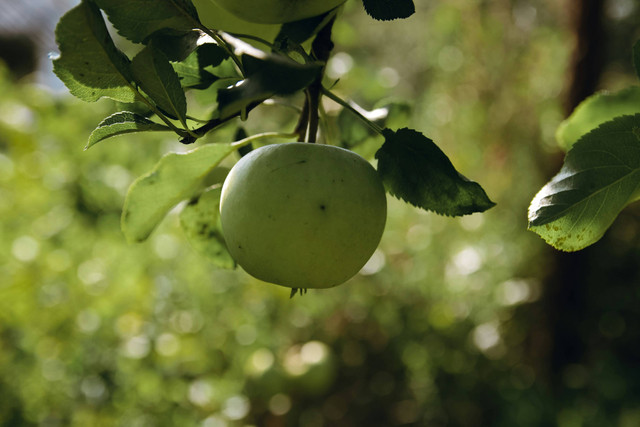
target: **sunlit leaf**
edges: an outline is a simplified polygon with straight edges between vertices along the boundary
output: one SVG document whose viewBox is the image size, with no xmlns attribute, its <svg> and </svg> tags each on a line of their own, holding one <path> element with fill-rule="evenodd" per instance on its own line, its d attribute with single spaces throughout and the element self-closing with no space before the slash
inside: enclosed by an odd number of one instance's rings
<svg viewBox="0 0 640 427">
<path fill-rule="evenodd" d="M 467 179 L 458 173 L 448 158 L 436 145 L 433 141 L 415 130 L 404 128 L 395 132 L 386 128 L 383 132 L 386 141 L 376 154 L 378 161 L 378 170 L 388 191 L 393 195 L 413 205 L 442 215 L 457 216 L 485 211 L 495 205 L 488 197 L 480 185 Z"/>
<path fill-rule="evenodd" d="M 121 227 L 128 241 L 133 242 L 144 241 L 170 210 L 181 201 L 192 197 L 201 189 L 202 181 L 223 159 L 236 150 L 237 144 L 206 144 L 187 153 L 171 153 L 164 156 L 149 173 L 137 179 L 131 186 L 126 197 L 123 209 Z"/>
<path fill-rule="evenodd" d="M 567 154 L 562 168 L 558 174 L 540 190 L 533 200 L 529 208 L 529 228 L 557 249 L 568 251 L 580 250 L 599 240 L 625 206 L 637 199 L 640 194 L 640 114 L 630 116 L 622 116 L 604 124 L 582 137 Z"/>
<path fill-rule="evenodd" d="M 89 148 L 102 140 L 112 137 L 129 133 L 152 131 L 172 131 L 169 127 L 152 121 L 133 112 L 123 111 L 114 114 L 104 119 L 91 134 L 85 149 Z"/>
<path fill-rule="evenodd" d="M 221 185 L 208 189 L 190 201 L 183 209 L 180 214 L 180 223 L 190 243 L 195 250 L 207 258 L 216 266 L 230 269 L 235 267 L 235 262 L 228 251 L 221 230 L 219 222 L 219 212 L 221 189 Z"/>
<path fill-rule="evenodd" d="M 136 98 L 136 93 L 131 84 L 131 76 L 128 58 L 116 48 L 108 32 L 99 9 L 92 2 L 84 1 L 63 16 L 56 27 L 56 38 L 60 51 L 60 57 L 53 61 L 53 70 L 74 96 L 88 102 L 92 102 L 104 97 L 124 102 L 133 102 Z"/>
<path fill-rule="evenodd" d="M 184 33 L 196 28 L 199 21 L 197 11 L 190 0 L 93 0 L 107 15 L 110 21 L 122 36 L 136 43 L 146 42 L 153 33 L 160 30 L 174 30 Z"/>
<path fill-rule="evenodd" d="M 618 116 L 640 113 L 640 87 L 636 86 L 632 86 L 615 93 L 603 92 L 593 95 L 582 102 L 566 120 L 561 123 L 556 133 L 556 138 L 560 146 L 565 150 L 569 150 L 574 143 L 587 133 L 601 124 L 613 119 Z"/>
</svg>

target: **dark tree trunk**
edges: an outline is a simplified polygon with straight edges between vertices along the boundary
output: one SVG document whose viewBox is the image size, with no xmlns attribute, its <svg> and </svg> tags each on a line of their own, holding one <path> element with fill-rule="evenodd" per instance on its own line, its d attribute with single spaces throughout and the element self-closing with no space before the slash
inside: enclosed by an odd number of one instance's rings
<svg viewBox="0 0 640 427">
<path fill-rule="evenodd" d="M 569 80 L 567 86 L 567 92 L 564 104 L 566 115 L 569 115 L 580 102 L 594 93 L 600 80 L 604 67 L 604 41 L 605 35 L 603 19 L 604 11 L 604 0 L 570 0 L 568 12 L 572 18 L 572 23 L 575 44 L 572 61 L 569 72 Z"/>
<path fill-rule="evenodd" d="M 565 386 L 563 379 L 566 369 L 570 365 L 579 363 L 583 359 L 586 348 L 586 343 L 581 326 L 588 314 L 587 282 L 589 278 L 590 262 L 593 252 L 590 247 L 574 253 L 565 253 L 551 249 L 551 261 L 543 286 L 543 295 L 539 307 L 543 331 L 533 331 L 538 337 L 542 336 L 546 345 L 545 366 L 540 366 L 542 377 L 546 377 L 549 386 L 554 394 L 560 394 Z M 604 0 L 571 0 L 568 4 L 568 12 L 572 18 L 571 23 L 576 43 L 569 71 L 564 103 L 565 112 L 568 116 L 580 102 L 595 92 L 604 68 L 603 59 L 604 35 L 603 14 Z"/>
</svg>

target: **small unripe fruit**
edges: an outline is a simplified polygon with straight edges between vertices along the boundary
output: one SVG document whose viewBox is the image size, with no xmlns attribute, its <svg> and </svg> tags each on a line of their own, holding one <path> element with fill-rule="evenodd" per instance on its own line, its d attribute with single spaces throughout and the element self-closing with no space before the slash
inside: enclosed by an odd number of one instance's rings
<svg viewBox="0 0 640 427">
<path fill-rule="evenodd" d="M 375 250 L 382 236 L 386 219 L 386 196 L 380 177 L 367 161 L 353 152 L 334 146 L 305 143 L 284 143 L 265 146 L 249 153 L 232 168 L 223 185 L 220 206 L 220 219 L 227 246 L 234 259 L 251 275 L 261 280 L 293 288 L 326 288 L 338 285 L 348 280 L 363 267 Z"/>
</svg>

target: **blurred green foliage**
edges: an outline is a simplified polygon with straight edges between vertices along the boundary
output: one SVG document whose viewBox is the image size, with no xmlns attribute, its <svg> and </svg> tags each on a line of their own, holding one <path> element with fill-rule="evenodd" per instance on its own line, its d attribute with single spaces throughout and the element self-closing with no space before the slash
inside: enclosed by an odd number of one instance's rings
<svg viewBox="0 0 640 427">
<path fill-rule="evenodd" d="M 554 390 L 546 379 L 545 340 L 535 333 L 549 251 L 540 239 L 526 230 L 526 206 L 549 172 L 546 164 L 562 114 L 560 99 L 571 45 L 560 2 L 546 0 L 537 2 L 417 2 L 417 14 L 407 21 L 374 23 L 351 1 L 335 30 L 336 51 L 328 70 L 330 78 L 340 79 L 334 90 L 370 109 L 388 97 L 410 101 L 414 109 L 410 124 L 435 140 L 468 177 L 480 181 L 498 206 L 486 213 L 455 219 L 426 214 L 390 197 L 388 224 L 379 249 L 359 276 L 342 286 L 289 299 L 289 289 L 260 283 L 242 272 L 216 269 L 187 245 L 174 210 L 144 244 L 127 245 L 120 230 L 120 212 L 128 184 L 145 172 L 168 150 L 184 150 L 174 138 L 163 135 L 124 136 L 83 151 L 88 135 L 101 119 L 116 110 L 108 101 L 86 104 L 28 84 L 14 84 L 5 73 L 0 81 L 0 399 L 1 426 L 366 426 L 421 425 L 436 426 L 631 426 L 640 425 L 639 371 L 625 371 L 613 351 L 593 352 L 592 365 L 575 363 L 563 371 L 564 388 Z M 608 308 L 594 308 L 592 322 L 585 323 L 599 339 L 624 338 L 633 325 Z M 294 122 L 274 105 L 252 111 L 249 131 L 269 131 Z M 639 295 L 613 285 L 627 304 L 637 303 Z M 370 155 L 382 141 L 372 139 L 356 150 Z M 224 128 L 209 138 L 228 140 L 236 129 Z M 634 227 L 625 218 L 615 232 L 627 237 L 621 227 Z M 328 115 L 337 115 L 336 105 L 326 104 Z M 627 239 L 628 250 L 639 247 Z"/>
</svg>

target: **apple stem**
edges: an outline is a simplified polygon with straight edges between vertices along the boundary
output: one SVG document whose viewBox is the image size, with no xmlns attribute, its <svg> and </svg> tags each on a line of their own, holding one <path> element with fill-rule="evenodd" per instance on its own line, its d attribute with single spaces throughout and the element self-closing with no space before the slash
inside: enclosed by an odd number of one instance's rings
<svg viewBox="0 0 640 427">
<path fill-rule="evenodd" d="M 317 139 L 318 128 L 319 124 L 319 114 L 320 90 L 314 84 L 307 88 L 307 100 L 306 104 L 308 105 L 309 113 L 308 125 L 306 134 L 306 138 L 307 142 L 311 143 L 315 143 Z"/>
<path fill-rule="evenodd" d="M 306 134 L 308 126 L 309 118 L 309 102 L 307 94 L 305 90 L 305 100 L 303 104 L 302 109 L 300 113 L 299 119 L 294 131 L 298 136 L 298 142 L 304 142 L 306 139 Z"/>
<path fill-rule="evenodd" d="M 300 131 L 300 136 L 304 138 L 307 142 L 316 143 L 319 124 L 319 111 L 322 92 L 322 80 L 324 75 L 326 64 L 329 59 L 334 46 L 331 39 L 333 24 L 335 21 L 335 15 L 317 34 L 312 43 L 310 55 L 313 59 L 324 64 L 321 71 L 316 78 L 305 90 L 305 102 L 302 114 L 296 130 Z M 306 132 L 302 131 L 306 128 Z"/>
</svg>

